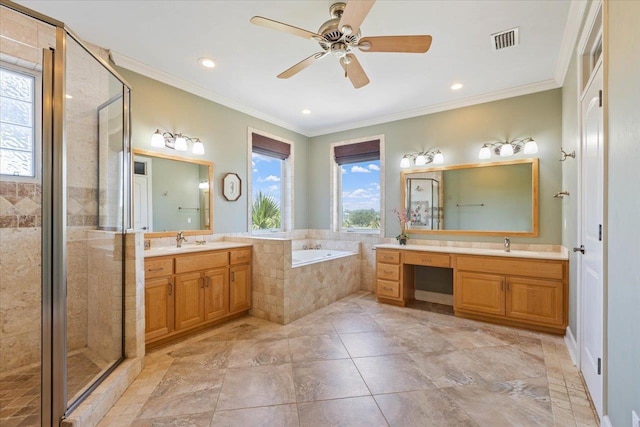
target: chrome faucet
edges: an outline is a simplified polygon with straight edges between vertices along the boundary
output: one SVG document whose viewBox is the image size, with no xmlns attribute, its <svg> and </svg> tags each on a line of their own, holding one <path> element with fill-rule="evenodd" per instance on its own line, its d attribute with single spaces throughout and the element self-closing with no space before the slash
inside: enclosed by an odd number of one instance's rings
<svg viewBox="0 0 640 427">
<path fill-rule="evenodd" d="M 303 251 L 304 250 L 308 250 L 309 248 L 309 246 L 305 244 L 302 246 Z"/>
<path fill-rule="evenodd" d="M 321 245 L 320 244 L 316 244 L 318 245 L 315 245 L 314 249 L 317 250 L 321 249 Z"/>
<path fill-rule="evenodd" d="M 187 240 L 184 236 L 182 231 L 179 231 L 176 238 L 177 248 L 181 248 L 183 242 L 187 242 Z"/>
<path fill-rule="evenodd" d="M 510 252 L 511 244 L 510 239 L 507 237 L 505 237 L 504 240 L 504 251 L 506 252 Z"/>
</svg>

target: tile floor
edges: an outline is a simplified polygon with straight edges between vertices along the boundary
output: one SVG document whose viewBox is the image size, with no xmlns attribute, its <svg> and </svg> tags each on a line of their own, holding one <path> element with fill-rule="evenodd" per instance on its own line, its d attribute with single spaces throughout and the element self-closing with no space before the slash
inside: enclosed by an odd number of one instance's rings
<svg viewBox="0 0 640 427">
<path fill-rule="evenodd" d="M 6 427 L 15 426 L 36 426 L 40 424 L 40 398 L 41 376 L 40 367 L 34 367 L 0 377 L 0 426 Z M 101 368 L 87 355 L 84 349 L 75 351 L 67 356 L 68 394 L 71 400 L 75 400 L 80 393 L 102 372 Z"/>
<path fill-rule="evenodd" d="M 577 370 L 572 364 L 562 338 L 462 319 L 428 311 L 378 304 L 371 294 L 359 292 L 284 327 L 248 316 L 147 354 L 144 370 L 102 421 L 101 426 L 471 426 L 596 426 L 597 422 Z"/>
</svg>

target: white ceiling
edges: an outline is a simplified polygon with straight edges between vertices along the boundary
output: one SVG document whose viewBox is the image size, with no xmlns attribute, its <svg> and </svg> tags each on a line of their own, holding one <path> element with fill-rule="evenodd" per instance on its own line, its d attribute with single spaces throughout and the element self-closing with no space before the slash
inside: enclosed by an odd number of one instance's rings
<svg viewBox="0 0 640 427">
<path fill-rule="evenodd" d="M 426 54 L 356 53 L 372 83 L 360 89 L 354 89 L 335 58 L 328 56 L 288 80 L 277 79 L 276 75 L 321 49 L 315 42 L 250 24 L 248 19 L 257 14 L 315 32 L 329 17 L 328 8 L 334 1 L 117 1 L 66 1 L 19 1 L 24 5 L 64 22 L 83 39 L 111 50 L 117 64 L 309 136 L 313 136 L 561 86 L 568 63 L 568 49 L 577 30 L 570 19 L 576 12 L 568 0 L 542 1 L 513 0 L 497 1 L 377 1 L 361 27 L 362 36 L 428 34 L 433 36 L 432 48 Z M 502 51 L 492 51 L 490 34 L 519 26 L 521 45 Z M 197 61 L 199 57 L 212 57 L 218 65 L 214 70 L 205 70 Z M 464 83 L 464 88 L 456 93 L 449 88 L 453 82 Z M 312 115 L 302 116 L 301 109 L 312 109 Z"/>
</svg>

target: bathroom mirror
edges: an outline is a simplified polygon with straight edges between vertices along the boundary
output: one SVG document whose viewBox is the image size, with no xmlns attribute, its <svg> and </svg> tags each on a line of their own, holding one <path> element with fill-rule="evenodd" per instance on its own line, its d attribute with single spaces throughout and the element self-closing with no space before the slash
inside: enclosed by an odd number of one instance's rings
<svg viewBox="0 0 640 427">
<path fill-rule="evenodd" d="M 133 149 L 133 206 L 134 230 L 144 231 L 146 237 L 164 237 L 173 236 L 179 231 L 184 231 L 185 235 L 213 234 L 212 190 L 213 186 L 213 163 L 202 160 L 186 158 L 138 149 Z"/>
<path fill-rule="evenodd" d="M 538 158 L 510 161 L 457 165 L 405 171 L 401 173 L 401 199 L 409 217 L 408 230 L 409 234 L 454 234 L 500 236 L 520 236 L 535 237 L 539 236 L 538 217 Z"/>
</svg>

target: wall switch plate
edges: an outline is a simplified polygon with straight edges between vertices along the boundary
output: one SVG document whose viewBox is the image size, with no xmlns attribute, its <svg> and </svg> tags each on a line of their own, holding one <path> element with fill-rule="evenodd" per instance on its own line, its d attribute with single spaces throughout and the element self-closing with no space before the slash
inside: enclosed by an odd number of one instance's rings
<svg viewBox="0 0 640 427">
<path fill-rule="evenodd" d="M 640 417 L 636 411 L 632 411 L 632 427 L 640 427 Z"/>
</svg>

